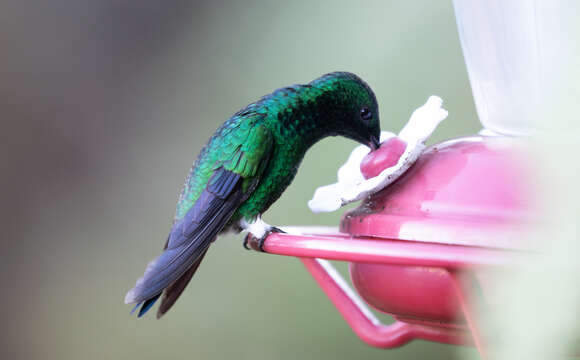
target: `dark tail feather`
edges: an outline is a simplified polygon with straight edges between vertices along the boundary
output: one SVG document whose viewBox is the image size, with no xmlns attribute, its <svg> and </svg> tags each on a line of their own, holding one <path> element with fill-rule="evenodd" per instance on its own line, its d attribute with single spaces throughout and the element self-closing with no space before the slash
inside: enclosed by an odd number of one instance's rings
<svg viewBox="0 0 580 360">
<path fill-rule="evenodd" d="M 187 285 L 198 268 L 208 250 L 209 246 L 207 247 L 199 257 L 185 273 L 173 283 L 164 290 L 163 296 L 159 307 L 157 313 L 157 319 L 161 318 L 174 304 L 177 300 Z"/>
<path fill-rule="evenodd" d="M 159 294 L 143 302 L 141 302 L 137 303 L 133 309 L 132 308 L 131 314 L 131 316 L 140 305 L 141 307 L 141 308 L 138 314 L 138 317 L 142 317 L 155 303 L 160 296 L 162 294 Z"/>
</svg>

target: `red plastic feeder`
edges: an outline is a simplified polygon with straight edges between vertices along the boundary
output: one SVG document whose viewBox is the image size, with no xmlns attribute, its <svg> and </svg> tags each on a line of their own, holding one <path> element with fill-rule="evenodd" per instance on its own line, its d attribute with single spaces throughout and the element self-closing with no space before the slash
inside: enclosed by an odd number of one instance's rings
<svg viewBox="0 0 580 360">
<path fill-rule="evenodd" d="M 475 345 L 484 356 L 483 340 L 468 299 L 476 288 L 481 301 L 486 302 L 487 285 L 484 280 L 486 269 L 516 265 L 525 256 L 530 256 L 533 246 L 522 235 L 533 218 L 525 181 L 527 172 L 518 140 L 502 137 L 471 137 L 443 142 L 427 149 L 413 166 L 393 184 L 367 199 L 357 208 L 343 215 L 339 230 L 324 228 L 299 228 L 300 235 L 272 233 L 266 240 L 264 248 L 267 253 L 299 257 L 312 275 L 358 336 L 372 346 L 387 348 L 401 346 L 414 338 L 453 344 Z M 352 282 L 358 295 L 329 263 L 323 259 L 349 261 Z M 393 316 L 396 322 L 385 326 L 377 319 L 366 304 Z"/>
</svg>

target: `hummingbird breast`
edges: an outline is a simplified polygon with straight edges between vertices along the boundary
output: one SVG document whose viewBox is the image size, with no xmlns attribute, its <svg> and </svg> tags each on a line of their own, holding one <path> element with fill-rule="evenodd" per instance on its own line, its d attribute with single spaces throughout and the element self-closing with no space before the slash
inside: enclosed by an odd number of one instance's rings
<svg viewBox="0 0 580 360">
<path fill-rule="evenodd" d="M 252 193 L 237 210 L 232 217 L 231 223 L 236 223 L 241 219 L 252 220 L 264 212 L 278 199 L 293 180 L 296 174 L 305 152 L 299 147 L 294 147 L 289 143 L 281 144 L 277 143 L 269 160 L 263 175 L 255 189 Z"/>
<path fill-rule="evenodd" d="M 263 98 L 256 104 L 267 114 L 263 120 L 272 133 L 274 140 L 274 146 L 266 168 L 255 190 L 232 217 L 232 223 L 236 222 L 241 219 L 252 220 L 264 212 L 278 199 L 293 180 L 307 150 L 316 142 L 329 134 L 323 126 L 319 126 L 318 121 L 320 111 L 317 101 L 320 91 L 308 85 L 296 85 L 294 86 L 280 89 Z"/>
</svg>

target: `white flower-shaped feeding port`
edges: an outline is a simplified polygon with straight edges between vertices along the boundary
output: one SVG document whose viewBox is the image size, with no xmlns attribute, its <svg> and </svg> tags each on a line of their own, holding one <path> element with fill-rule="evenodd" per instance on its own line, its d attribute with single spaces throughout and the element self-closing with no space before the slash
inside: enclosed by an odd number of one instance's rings
<svg viewBox="0 0 580 360">
<path fill-rule="evenodd" d="M 366 179 L 361 170 L 361 163 L 369 153 L 370 148 L 362 144 L 354 149 L 346 162 L 338 171 L 336 183 L 317 188 L 312 199 L 307 203 L 312 212 L 332 212 L 349 203 L 357 201 L 377 192 L 391 184 L 407 170 L 418 158 L 425 148 L 425 141 L 442 121 L 447 117 L 448 113 L 442 106 L 442 99 L 436 96 L 431 96 L 424 105 L 415 110 L 407 123 L 398 135 L 384 130 L 381 134 L 381 147 L 374 152 L 385 152 L 387 166 L 378 175 L 366 173 L 365 175 L 377 175 Z M 399 157 L 393 159 L 393 154 Z M 404 150 L 400 155 L 402 147 Z"/>
</svg>

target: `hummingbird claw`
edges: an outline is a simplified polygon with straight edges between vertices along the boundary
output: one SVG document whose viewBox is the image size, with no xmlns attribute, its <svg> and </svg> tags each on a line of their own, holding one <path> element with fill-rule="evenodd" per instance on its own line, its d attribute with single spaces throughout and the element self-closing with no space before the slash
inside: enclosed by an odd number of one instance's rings
<svg viewBox="0 0 580 360">
<path fill-rule="evenodd" d="M 269 232 L 272 233 L 286 233 L 286 232 L 279 228 L 275 226 L 272 226 Z"/>
<path fill-rule="evenodd" d="M 265 238 L 267 238 L 265 237 L 261 239 L 259 239 L 258 244 L 258 248 L 260 252 L 265 252 L 265 250 L 263 248 L 265 242 Z"/>
<path fill-rule="evenodd" d="M 266 237 L 267 237 L 267 233 L 263 238 L 258 238 L 253 235 L 252 233 L 248 233 L 245 237 L 243 243 L 243 247 L 247 250 L 251 250 L 262 251 L 263 253 L 263 243 Z"/>
<path fill-rule="evenodd" d="M 243 243 L 244 248 L 248 250 L 252 249 L 258 251 L 262 252 L 266 252 L 264 248 L 265 241 L 271 233 L 286 233 L 278 227 L 273 226 L 265 232 L 264 235 L 258 238 L 251 233 L 248 233 L 245 237 Z"/>
<path fill-rule="evenodd" d="M 272 226 L 270 230 L 268 230 L 266 234 L 261 238 L 258 241 L 258 247 L 261 252 L 266 252 L 263 248 L 266 238 L 272 233 L 284 233 L 286 232 L 277 227 L 273 226 Z"/>
<path fill-rule="evenodd" d="M 251 234 L 247 234 L 244 238 L 243 243 L 243 247 L 247 250 L 251 250 L 251 248 L 252 247 L 248 246 L 249 242 L 249 237 L 251 237 Z"/>
</svg>

